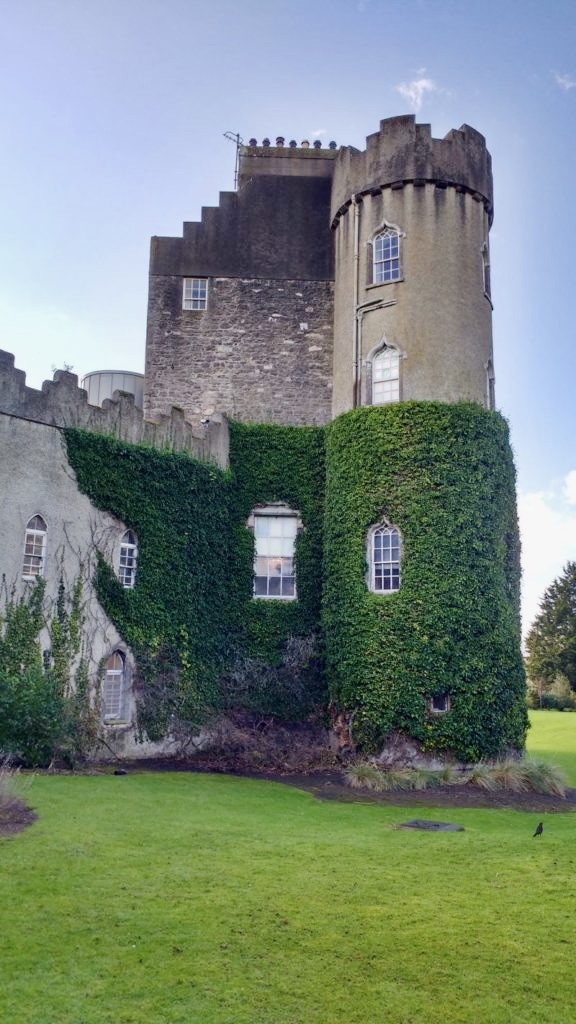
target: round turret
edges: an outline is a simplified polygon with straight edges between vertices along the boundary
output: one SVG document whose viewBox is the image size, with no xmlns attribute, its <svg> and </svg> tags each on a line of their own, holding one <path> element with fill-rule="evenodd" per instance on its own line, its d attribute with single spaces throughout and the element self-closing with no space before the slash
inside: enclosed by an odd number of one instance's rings
<svg viewBox="0 0 576 1024">
<path fill-rule="evenodd" d="M 365 152 L 343 146 L 336 155 L 332 191 L 332 225 L 335 235 L 335 312 L 333 416 L 358 405 L 385 404 L 400 400 L 474 401 L 493 407 L 493 374 L 488 235 L 493 212 L 491 160 L 482 135 L 468 126 L 450 132 L 442 139 L 432 139 L 429 125 L 417 125 L 412 115 L 382 120 L 379 131 L 368 138 Z"/>
</svg>

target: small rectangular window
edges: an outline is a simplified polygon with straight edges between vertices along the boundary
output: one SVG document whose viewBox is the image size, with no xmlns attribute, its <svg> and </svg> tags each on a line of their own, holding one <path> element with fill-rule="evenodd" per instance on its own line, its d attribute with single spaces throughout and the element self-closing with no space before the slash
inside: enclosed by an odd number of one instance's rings
<svg viewBox="0 0 576 1024">
<path fill-rule="evenodd" d="M 183 278 L 183 310 L 207 310 L 208 284 L 208 279 L 188 278 Z"/>
</svg>

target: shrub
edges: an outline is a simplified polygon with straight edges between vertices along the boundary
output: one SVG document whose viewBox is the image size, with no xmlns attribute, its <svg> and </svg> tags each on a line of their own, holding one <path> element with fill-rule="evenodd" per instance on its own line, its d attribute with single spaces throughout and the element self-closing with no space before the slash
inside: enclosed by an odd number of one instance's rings
<svg viewBox="0 0 576 1024">
<path fill-rule="evenodd" d="M 351 766 L 345 771 L 344 776 L 346 784 L 355 789 L 365 789 L 379 792 L 387 788 L 384 783 L 384 773 L 372 763 L 368 762 L 360 762 Z"/>
<path fill-rule="evenodd" d="M 15 808 L 20 806 L 22 802 L 22 794 L 25 788 L 29 785 L 31 780 L 23 781 L 19 769 L 11 767 L 9 758 L 4 758 L 0 763 L 0 818 L 8 813 Z"/>
</svg>

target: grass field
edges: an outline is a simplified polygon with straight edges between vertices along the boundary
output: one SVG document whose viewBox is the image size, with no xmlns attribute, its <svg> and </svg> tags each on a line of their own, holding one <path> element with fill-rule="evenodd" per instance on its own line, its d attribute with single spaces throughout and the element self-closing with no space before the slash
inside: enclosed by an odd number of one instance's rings
<svg viewBox="0 0 576 1024">
<path fill-rule="evenodd" d="M 511 811 L 424 809 L 425 817 L 463 823 L 464 833 L 427 834 L 393 829 L 415 813 L 399 807 L 320 803 L 307 794 L 281 785 L 218 776 L 132 774 L 126 777 L 37 777 L 27 794 L 40 815 L 38 822 L 18 836 L 0 841 L 2 880 L 0 900 L 0 1020 L 5 1024 L 391 1024 L 570 1024 L 576 1019 L 576 988 L 573 977 L 576 858 L 576 814 L 545 815 L 543 838 L 531 838 L 538 816 Z M 529 745 L 543 754 L 554 741 L 569 759 L 576 715 L 537 713 Z"/>
<path fill-rule="evenodd" d="M 544 711 L 530 711 L 530 720 L 533 727 L 529 730 L 527 744 L 529 753 L 547 760 L 552 761 L 562 767 L 568 778 L 571 786 L 576 787 L 576 713 L 572 712 Z"/>
</svg>

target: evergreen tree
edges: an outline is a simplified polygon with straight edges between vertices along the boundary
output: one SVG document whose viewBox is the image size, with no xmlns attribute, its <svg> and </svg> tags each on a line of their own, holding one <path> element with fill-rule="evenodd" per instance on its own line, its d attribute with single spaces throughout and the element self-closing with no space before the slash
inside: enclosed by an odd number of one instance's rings
<svg viewBox="0 0 576 1024">
<path fill-rule="evenodd" d="M 576 562 L 568 562 L 563 572 L 546 591 L 541 601 L 540 610 L 531 628 L 527 638 L 528 659 L 527 664 L 528 675 L 532 682 L 548 687 L 552 685 L 559 673 L 566 677 L 572 689 L 576 691 Z"/>
</svg>

